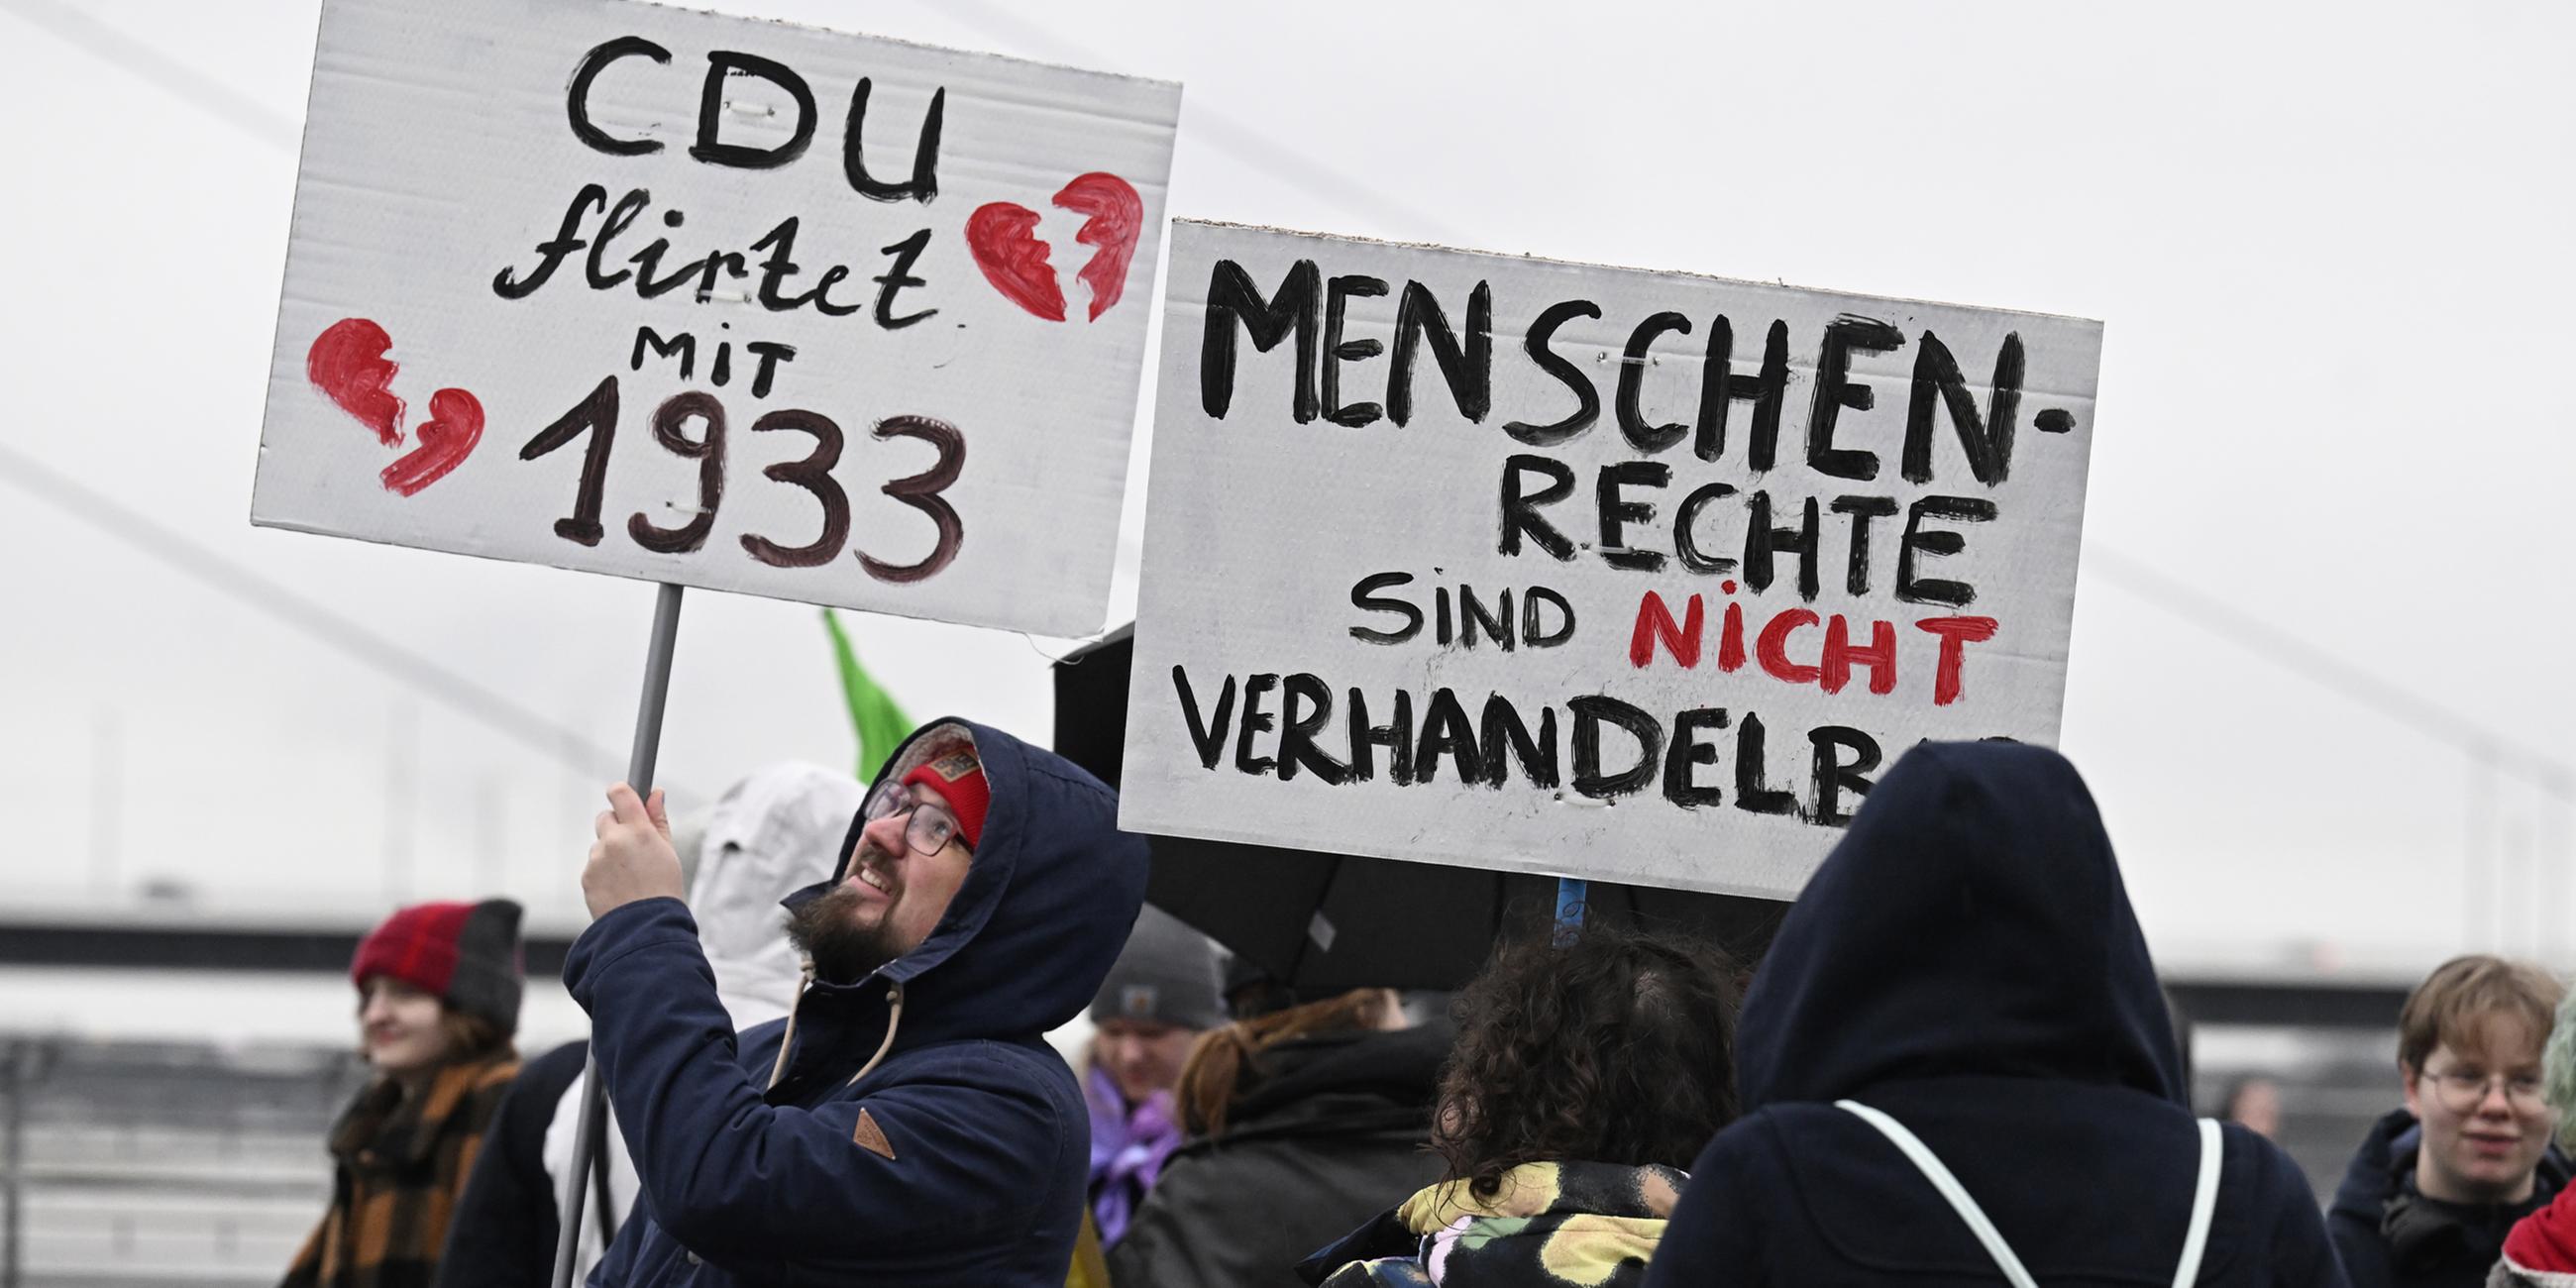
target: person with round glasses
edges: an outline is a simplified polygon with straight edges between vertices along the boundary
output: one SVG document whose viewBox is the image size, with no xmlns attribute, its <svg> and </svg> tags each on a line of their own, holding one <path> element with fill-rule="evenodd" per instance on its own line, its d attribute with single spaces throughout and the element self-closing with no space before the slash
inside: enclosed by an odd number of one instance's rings
<svg viewBox="0 0 2576 1288">
<path fill-rule="evenodd" d="M 806 959 L 807 977 L 785 1018 L 736 1032 L 724 1010 L 685 901 L 661 801 L 614 786 L 582 884 L 596 920 L 567 955 L 564 981 L 595 1023 L 590 1044 L 643 1192 L 590 1281 L 625 1288 L 717 1288 L 776 1283 L 885 1283 L 930 1288 L 1060 1288 L 1073 1257 L 1087 1199 L 1089 1114 L 1075 1075 L 1043 1038 L 1089 1006 L 1142 908 L 1147 858 L 1143 839 L 1117 829 L 1115 792 L 1067 760 L 989 727 L 942 719 L 917 732 L 894 752 L 850 823 L 830 878 L 786 895 L 788 937 Z"/>
<path fill-rule="evenodd" d="M 918 766 L 902 778 L 881 780 L 865 799 L 841 879 L 825 893 L 791 910 L 788 934 L 822 980 L 846 984 L 868 975 L 926 941 L 971 871 L 976 839 L 990 803 L 990 786 L 970 750 L 958 749 Z"/>
<path fill-rule="evenodd" d="M 2543 1049 L 2564 990 L 2540 966 L 2474 954 L 2444 963 L 2413 991 L 2400 1012 L 2398 1064 L 2406 1106 L 2379 1120 L 2356 1154 L 2329 1211 L 2329 1227 L 2354 1288 L 2473 1288 L 2486 1283 L 2515 1221 L 2548 1205 L 2569 1180 L 2568 1161 L 2551 1147 L 2559 1116 L 2543 1095 Z"/>
</svg>

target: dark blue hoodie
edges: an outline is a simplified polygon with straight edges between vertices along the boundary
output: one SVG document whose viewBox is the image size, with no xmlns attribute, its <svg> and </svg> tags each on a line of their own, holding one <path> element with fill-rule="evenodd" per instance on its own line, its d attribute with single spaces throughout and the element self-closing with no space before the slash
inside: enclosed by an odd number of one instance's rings
<svg viewBox="0 0 2576 1288">
<path fill-rule="evenodd" d="M 939 745 L 970 734 L 991 787 L 991 802 L 966 880 L 926 942 L 857 984 L 811 983 L 788 1019 L 733 1034 L 687 909 L 678 899 L 644 900 L 610 911 L 578 939 L 565 965 L 565 983 L 594 1019 L 592 1042 L 644 1189 L 637 1211 L 590 1282 L 607 1288 L 854 1283 L 1052 1287 L 1063 1284 L 1085 1202 L 1088 1115 L 1074 1076 L 1041 1036 L 1082 1012 L 1102 983 L 1141 907 L 1147 867 L 1144 842 L 1115 828 L 1115 794 L 1081 768 L 993 729 L 944 720 L 918 731 L 889 761 L 878 781 L 898 780 Z M 791 904 L 829 891 L 830 881 L 791 895 Z M 857 820 L 842 847 L 842 867 L 856 841 Z M 791 1023 L 793 1047 L 777 1061 Z"/>
<path fill-rule="evenodd" d="M 2180 1257 L 2194 1192 L 2200 1144 L 2160 989 L 2095 806 L 2070 763 L 2046 748 L 1996 742 L 1918 745 L 1887 775 L 1786 917 L 1745 1003 L 1736 1050 L 1744 1117 L 1721 1132 L 1699 1157 L 1651 1268 L 1650 1286 L 1997 1285 L 2003 1276 L 1955 1211 L 1887 1139 L 1832 1103 L 1846 1097 L 1882 1110 L 1911 1129 L 1946 1163 L 2041 1285 L 2170 1287 Z M 2216 1211 L 2200 1285 L 2341 1285 L 2341 1276 L 2310 1193 L 2286 1155 L 2258 1135 L 2228 1126 Z"/>
</svg>

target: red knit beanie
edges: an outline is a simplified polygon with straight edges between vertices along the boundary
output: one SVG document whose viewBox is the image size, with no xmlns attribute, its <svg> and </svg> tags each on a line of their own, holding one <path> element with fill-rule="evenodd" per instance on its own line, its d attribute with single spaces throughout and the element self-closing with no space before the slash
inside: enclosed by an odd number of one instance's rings
<svg viewBox="0 0 2576 1288">
<path fill-rule="evenodd" d="M 514 1034 L 522 995 L 523 960 L 519 929 L 522 907 L 511 900 L 495 899 L 478 903 L 446 902 L 419 904 L 396 911 L 362 940 L 351 965 L 352 982 L 363 991 L 370 977 L 388 976 L 436 995 L 452 1008 L 487 1019 L 507 1034 Z"/>
<path fill-rule="evenodd" d="M 902 781 L 907 786 L 918 784 L 931 788 L 943 798 L 957 818 L 962 835 L 970 848 L 978 845 L 990 804 L 990 785 L 970 744 L 955 744 L 934 753 L 928 761 L 910 771 Z"/>
</svg>

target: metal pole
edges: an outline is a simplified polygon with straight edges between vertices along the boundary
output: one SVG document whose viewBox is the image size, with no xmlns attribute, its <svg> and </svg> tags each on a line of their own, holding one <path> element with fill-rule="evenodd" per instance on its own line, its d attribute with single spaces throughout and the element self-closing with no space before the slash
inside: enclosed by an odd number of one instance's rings
<svg viewBox="0 0 2576 1288">
<path fill-rule="evenodd" d="M 1554 942 L 1557 947 L 1570 946 L 1579 936 L 1585 913 L 1585 904 L 1588 898 L 1588 881 L 1560 876 L 1556 904 Z"/>
<path fill-rule="evenodd" d="M 606 1119 L 605 1090 L 594 1051 L 586 1056 L 571 1164 L 562 1179 L 558 1195 L 559 1235 L 551 1281 L 553 1288 L 569 1288 L 575 1270 L 590 1169 L 603 1141 Z M 628 782 L 640 796 L 649 796 L 655 769 L 683 587 L 665 582 L 659 589 L 629 764 Z"/>
<path fill-rule="evenodd" d="M 0 1069 L 0 1091 L 5 1091 L 7 1105 L 4 1129 L 0 1128 L 7 1154 L 5 1189 L 5 1229 L 0 1231 L 0 1288 L 19 1288 L 24 1260 L 24 1234 L 23 1203 L 25 1098 L 30 1077 L 20 1043 L 12 1043 L 0 1050 L 5 1056 L 5 1069 Z"/>
</svg>

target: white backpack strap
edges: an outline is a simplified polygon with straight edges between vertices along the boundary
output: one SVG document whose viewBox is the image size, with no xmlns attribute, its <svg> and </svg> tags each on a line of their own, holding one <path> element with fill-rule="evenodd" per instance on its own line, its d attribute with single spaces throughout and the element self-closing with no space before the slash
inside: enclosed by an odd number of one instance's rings
<svg viewBox="0 0 2576 1288">
<path fill-rule="evenodd" d="M 1945 1165 L 1911 1131 L 1886 1114 L 1853 1100 L 1838 1100 L 1835 1106 L 1864 1120 L 1893 1142 L 1954 1208 L 2014 1288 L 2038 1288 L 2035 1281 L 1980 1208 Z M 2188 1253 L 2192 1271 L 2196 1274 L 2199 1259 L 2197 1241 Z M 2204 1165 L 2204 1188 L 2214 1192 L 2214 1175 Z"/>
<path fill-rule="evenodd" d="M 2205 1254 L 2209 1231 L 2213 1220 L 2223 1161 L 2223 1138 L 2220 1126 L 2215 1120 L 2203 1118 L 2198 1123 L 2201 1151 L 2191 1220 L 2174 1281 L 2175 1288 L 2194 1288 Z"/>
</svg>

